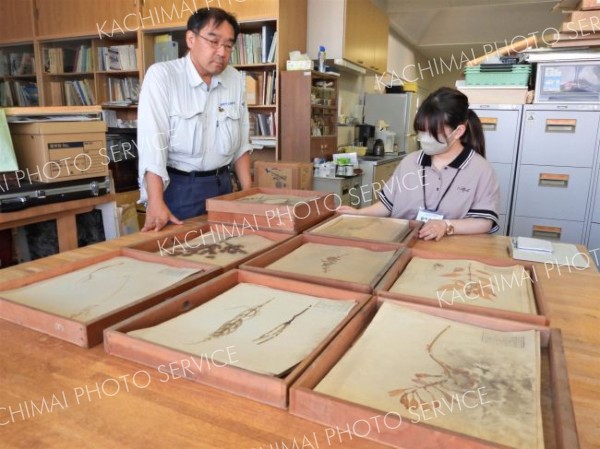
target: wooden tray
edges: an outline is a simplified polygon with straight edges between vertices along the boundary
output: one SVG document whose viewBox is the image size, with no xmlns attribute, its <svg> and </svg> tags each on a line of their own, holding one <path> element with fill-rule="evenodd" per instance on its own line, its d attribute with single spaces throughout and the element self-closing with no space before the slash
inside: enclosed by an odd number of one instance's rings
<svg viewBox="0 0 600 449">
<path fill-rule="evenodd" d="M 429 251 L 412 248 L 406 250 L 393 265 L 375 288 L 377 295 L 386 298 L 397 300 L 403 302 L 411 302 L 430 306 L 463 311 L 471 313 L 541 325 L 549 325 L 543 290 L 541 284 L 534 281 L 537 279 L 535 269 L 532 264 L 511 259 L 503 259 L 481 258 L 448 253 Z M 430 259 L 463 259 L 472 260 L 491 265 L 502 267 L 523 265 L 532 280 L 533 293 L 538 314 L 530 314 L 519 312 L 495 309 L 472 305 L 458 301 L 442 304 L 437 300 L 389 291 L 413 257 L 418 257 Z"/>
<path fill-rule="evenodd" d="M 65 274 L 120 256 L 130 257 L 141 261 L 157 263 L 172 267 L 199 268 L 199 264 L 175 259 L 167 258 L 123 248 L 81 261 L 69 263 L 21 278 L 8 281 L 0 284 L 0 318 L 4 319 L 67 341 L 82 347 L 88 348 L 101 343 L 104 329 L 124 319 L 163 301 L 222 273 L 221 269 L 207 265 L 203 267 L 205 271 L 191 276 L 168 287 L 138 300 L 130 304 L 114 310 L 85 323 L 75 319 L 36 309 L 2 297 L 2 291 L 18 288 Z"/>
<path fill-rule="evenodd" d="M 387 242 L 373 238 L 365 239 L 367 238 L 350 237 L 338 236 L 325 233 L 326 228 L 333 225 L 343 217 L 352 215 L 340 214 L 336 213 L 334 216 L 321 223 L 319 223 L 305 232 L 306 234 L 323 236 L 330 238 L 339 238 L 349 240 L 354 240 L 394 244 L 399 246 L 412 247 L 418 239 L 418 232 L 423 224 L 423 222 L 415 220 L 409 220 L 409 233 L 403 238 L 396 242 Z"/>
<path fill-rule="evenodd" d="M 258 187 L 209 199 L 205 202 L 208 213 L 208 221 L 213 222 L 235 223 L 240 226 L 244 225 L 262 229 L 297 234 L 332 215 L 335 210 L 334 194 L 312 191 L 267 188 Z M 256 194 L 289 195 L 306 198 L 306 202 L 293 206 L 246 203 L 236 200 Z"/>
<path fill-rule="evenodd" d="M 105 331 L 105 349 L 107 353 L 153 367 L 174 365 L 182 377 L 280 408 L 287 408 L 289 387 L 334 337 L 370 299 L 370 295 L 283 279 L 239 270 L 232 270 L 200 286 L 169 300 L 112 327 Z M 358 302 L 346 318 L 333 330 L 309 356 L 283 377 L 270 376 L 227 365 L 212 369 L 201 370 L 196 367 L 182 367 L 183 361 L 190 361 L 191 354 L 130 337 L 126 332 L 153 326 L 178 316 L 208 301 L 240 283 L 250 283 L 292 292 L 303 293 L 330 299 L 353 299 Z"/>
<path fill-rule="evenodd" d="M 367 293 L 372 293 L 380 280 L 391 267 L 400 255 L 405 249 L 395 244 L 389 244 L 357 240 L 348 240 L 337 238 L 332 238 L 314 235 L 302 234 L 291 239 L 285 242 L 273 249 L 241 265 L 240 269 L 266 274 L 317 284 Z M 280 259 L 298 248 L 308 242 L 339 246 L 345 246 L 362 248 L 374 251 L 396 251 L 392 258 L 376 276 L 367 284 L 355 282 L 349 282 L 341 280 L 276 270 L 268 268 L 268 265 Z"/>
<path fill-rule="evenodd" d="M 378 298 L 376 302 L 371 302 L 359 312 L 318 357 L 292 387 L 290 393 L 290 413 L 344 431 L 354 428 L 355 423 L 371 422 L 371 430 L 367 435 L 362 427 L 349 437 L 360 435 L 372 440 L 397 448 L 408 449 L 434 449 L 445 448 L 478 449 L 506 448 L 507 447 L 419 422 L 414 423 L 407 419 L 400 420 L 396 414 L 387 415 L 385 419 L 386 425 L 380 425 L 376 430 L 372 417 L 383 417 L 386 412 L 312 391 L 350 348 L 366 328 L 374 316 L 379 306 L 386 299 Z M 453 320 L 497 330 L 509 331 L 540 330 L 542 369 L 541 396 L 545 449 L 578 449 L 579 445 L 560 330 L 541 326 L 470 314 L 454 310 L 434 308 L 407 302 L 403 306 Z"/>
<path fill-rule="evenodd" d="M 272 244 L 258 251 L 242 257 L 224 266 L 220 266 L 207 261 L 201 263 L 203 264 L 220 267 L 224 271 L 228 271 L 253 258 L 271 249 L 280 243 L 294 237 L 290 234 L 286 234 L 279 232 L 273 232 L 250 228 L 244 228 L 237 225 L 221 223 L 204 223 L 199 226 L 151 241 L 147 241 L 130 246 L 133 250 L 154 253 L 160 252 L 161 257 L 170 258 L 171 250 L 174 246 L 195 248 L 197 245 L 189 246 L 188 242 L 214 230 L 219 238 L 225 238 L 233 236 L 252 235 L 257 235 L 271 240 Z M 187 260 L 186 258 L 176 257 L 171 257 L 180 260 Z M 189 263 L 200 263 L 200 262 L 189 259 Z M 211 238 L 207 243 L 214 242 Z"/>
</svg>

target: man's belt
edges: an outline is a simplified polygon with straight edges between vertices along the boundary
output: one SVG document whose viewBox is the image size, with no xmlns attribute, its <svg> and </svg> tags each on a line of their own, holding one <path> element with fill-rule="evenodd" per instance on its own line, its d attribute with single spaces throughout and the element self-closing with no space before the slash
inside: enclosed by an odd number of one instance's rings
<svg viewBox="0 0 600 449">
<path fill-rule="evenodd" d="M 214 170 L 206 171 L 192 171 L 188 172 L 180 170 L 167 166 L 167 173 L 183 176 L 196 177 L 203 177 L 216 176 L 220 174 L 228 172 L 229 168 L 229 164 L 225 166 L 221 167 Z"/>
</svg>

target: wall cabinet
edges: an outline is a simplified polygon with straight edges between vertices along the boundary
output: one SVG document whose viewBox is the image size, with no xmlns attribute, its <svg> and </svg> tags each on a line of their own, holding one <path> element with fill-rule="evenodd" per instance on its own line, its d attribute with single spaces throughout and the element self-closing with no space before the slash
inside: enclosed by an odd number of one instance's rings
<svg viewBox="0 0 600 449">
<path fill-rule="evenodd" d="M 19 42 L 32 41 L 34 36 L 33 13 L 33 0 L 2 0 L 2 12 L 0 15 L 0 42 L 6 43 L 11 42 Z"/>
<path fill-rule="evenodd" d="M 111 36 L 136 31 L 139 27 L 138 0 L 36 0 L 37 36 L 45 39 L 80 36 L 92 36 L 101 37 L 107 34 Z"/>
<path fill-rule="evenodd" d="M 387 68 L 387 60 L 389 25 L 388 17 L 369 0 L 308 0 L 308 19 L 307 42 L 309 56 L 313 59 L 317 59 L 319 46 L 325 46 L 328 59 L 345 59 L 377 73 L 384 73 Z"/>
<path fill-rule="evenodd" d="M 599 107 L 595 105 L 526 105 L 524 109 L 519 160 L 516 177 L 511 234 L 529 237 L 537 237 L 572 243 L 586 243 L 586 233 L 590 223 L 595 176 L 593 168 L 596 164 L 598 141 L 598 128 L 600 121 Z"/>
<path fill-rule="evenodd" d="M 329 157 L 337 151 L 338 77 L 313 71 L 286 71 L 281 73 L 281 94 L 287 101 L 281 103 L 281 149 L 282 161 L 310 162 L 316 157 Z"/>
</svg>

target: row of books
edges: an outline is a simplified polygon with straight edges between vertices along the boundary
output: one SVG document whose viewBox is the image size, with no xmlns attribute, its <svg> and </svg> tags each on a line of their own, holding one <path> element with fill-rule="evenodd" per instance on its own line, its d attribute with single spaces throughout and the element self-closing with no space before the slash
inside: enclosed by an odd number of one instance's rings
<svg viewBox="0 0 600 449">
<path fill-rule="evenodd" d="M 50 92 L 51 104 L 55 105 L 78 106 L 87 106 L 96 104 L 96 101 L 93 87 L 90 80 L 86 79 L 81 80 L 55 81 L 50 82 Z"/>
<path fill-rule="evenodd" d="M 275 116 L 274 112 L 266 113 L 249 112 L 249 128 L 251 138 L 251 142 L 254 137 L 276 136 L 276 125 Z"/>
<path fill-rule="evenodd" d="M 131 45 L 119 45 L 107 47 L 101 47 L 97 49 L 98 57 L 98 70 L 103 71 L 133 71 L 138 69 L 138 65 L 136 49 L 134 45 L 130 44 Z"/>
<path fill-rule="evenodd" d="M 241 74 L 246 78 L 246 105 L 271 105 L 276 103 L 276 70 L 271 71 L 259 72 L 251 72 L 241 71 Z"/>
<path fill-rule="evenodd" d="M 69 48 L 65 47 L 59 48 L 43 48 L 43 54 L 44 72 L 50 74 L 91 72 L 93 70 L 92 63 L 92 52 L 89 46 L 82 45 L 76 48 Z"/>
<path fill-rule="evenodd" d="M 19 53 L 17 52 L 8 53 L 4 50 L 0 50 L 0 76 L 12 76 L 35 75 L 35 61 L 32 53 L 24 52 Z"/>
<path fill-rule="evenodd" d="M 0 81 L 0 106 L 7 107 L 17 106 L 21 107 L 38 106 L 39 103 L 37 83 L 33 82 L 11 81 Z"/>
<path fill-rule="evenodd" d="M 230 63 L 236 65 L 274 63 L 276 54 L 277 42 L 277 33 L 271 26 L 263 25 L 261 33 L 245 34 L 240 34 L 234 47 L 230 59 Z"/>
<path fill-rule="evenodd" d="M 139 79 L 134 77 L 120 78 L 109 77 L 107 81 L 107 88 L 108 100 L 104 103 L 107 105 L 124 105 L 137 104 L 139 99 L 140 85 Z"/>
</svg>

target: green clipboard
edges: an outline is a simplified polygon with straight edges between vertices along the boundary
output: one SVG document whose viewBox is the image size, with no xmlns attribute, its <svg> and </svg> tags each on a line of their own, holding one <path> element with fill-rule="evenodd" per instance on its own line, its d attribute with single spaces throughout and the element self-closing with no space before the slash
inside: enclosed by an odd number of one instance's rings
<svg viewBox="0 0 600 449">
<path fill-rule="evenodd" d="M 18 165 L 12 142 L 11 136 L 4 109 L 0 108 L 0 172 L 18 171 Z"/>
</svg>

